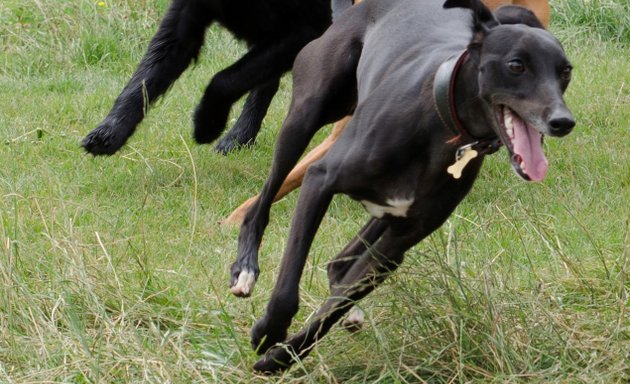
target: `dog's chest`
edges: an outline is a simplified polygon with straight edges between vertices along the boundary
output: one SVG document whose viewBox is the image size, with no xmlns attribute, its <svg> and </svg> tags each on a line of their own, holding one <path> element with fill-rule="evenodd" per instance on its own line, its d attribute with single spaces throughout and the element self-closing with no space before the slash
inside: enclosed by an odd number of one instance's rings
<svg viewBox="0 0 630 384">
<path fill-rule="evenodd" d="M 377 218 L 382 218 L 388 214 L 397 217 L 407 217 L 409 209 L 416 199 L 412 198 L 406 198 L 397 197 L 386 199 L 386 205 L 382 205 L 366 200 L 361 200 L 361 202 L 369 214 Z"/>
</svg>

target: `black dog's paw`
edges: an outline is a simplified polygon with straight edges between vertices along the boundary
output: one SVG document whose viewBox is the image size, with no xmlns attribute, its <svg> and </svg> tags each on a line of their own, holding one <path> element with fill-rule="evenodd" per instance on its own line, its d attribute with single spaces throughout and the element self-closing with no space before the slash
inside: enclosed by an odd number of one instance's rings
<svg viewBox="0 0 630 384">
<path fill-rule="evenodd" d="M 227 155 L 231 152 L 247 147 L 252 146 L 254 142 L 254 139 L 246 140 L 240 140 L 229 135 L 227 135 L 219 141 L 219 142 L 215 147 L 215 151 L 223 155 Z"/>
<path fill-rule="evenodd" d="M 278 343 L 284 341 L 287 335 L 286 327 L 281 324 L 274 324 L 270 327 L 266 315 L 254 325 L 251 332 L 251 343 L 253 348 L 259 355 L 264 353 Z"/>
<path fill-rule="evenodd" d="M 235 124 L 230 130 L 219 142 L 215 147 L 215 150 L 220 153 L 226 155 L 235 150 L 245 147 L 252 146 L 261 127 L 262 121 L 252 117 L 252 111 L 244 110 Z"/>
<path fill-rule="evenodd" d="M 210 107 L 200 104 L 195 111 L 193 119 L 194 123 L 194 128 L 193 137 L 198 144 L 207 144 L 216 140 L 220 135 L 226 125 L 229 113 L 229 106 L 218 105 Z"/>
<path fill-rule="evenodd" d="M 125 143 L 128 137 L 127 135 L 123 135 L 113 122 L 105 121 L 87 135 L 81 142 L 81 146 L 89 153 L 96 156 L 99 155 L 111 155 L 118 151 Z"/>
<path fill-rule="evenodd" d="M 254 364 L 253 369 L 258 372 L 265 374 L 273 374 L 281 372 L 289 368 L 295 361 L 296 356 L 290 345 L 281 345 L 271 350 L 262 358 Z"/>
</svg>

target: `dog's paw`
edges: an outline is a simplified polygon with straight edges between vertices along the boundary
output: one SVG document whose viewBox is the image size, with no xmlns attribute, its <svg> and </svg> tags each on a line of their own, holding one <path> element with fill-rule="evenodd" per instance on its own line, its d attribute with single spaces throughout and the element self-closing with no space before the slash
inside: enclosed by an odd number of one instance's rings
<svg viewBox="0 0 630 384">
<path fill-rule="evenodd" d="M 236 150 L 253 146 L 257 135 L 261 127 L 261 121 L 250 118 L 248 112 L 244 110 L 240 117 L 235 124 L 230 130 L 219 142 L 215 147 L 216 151 L 224 155 L 226 155 Z"/>
<path fill-rule="evenodd" d="M 365 313 L 359 307 L 353 306 L 348 315 L 342 322 L 342 327 L 347 331 L 353 333 L 359 332 L 363 327 L 365 319 Z"/>
<path fill-rule="evenodd" d="M 270 326 L 267 315 L 254 324 L 251 333 L 251 341 L 252 347 L 259 355 L 264 353 L 278 343 L 284 341 L 287 335 L 287 327 L 276 323 L 275 323 Z"/>
<path fill-rule="evenodd" d="M 193 136 L 195 141 L 199 144 L 206 144 L 211 143 L 217 139 L 221 134 L 227 122 L 229 111 L 229 105 L 227 109 L 223 107 L 210 108 L 200 105 L 195 111 L 193 119 L 194 123 L 194 127 Z"/>
<path fill-rule="evenodd" d="M 249 297 L 252 293 L 256 282 L 258 277 L 259 272 L 258 268 L 244 267 L 242 268 L 235 263 L 232 267 L 232 276 L 231 280 L 230 289 L 231 293 L 238 297 Z"/>
<path fill-rule="evenodd" d="M 120 129 L 113 122 L 105 121 L 87 135 L 81 142 L 81 146 L 89 153 L 96 156 L 99 155 L 111 155 L 118 151 L 125 143 L 128 137 L 120 133 Z"/>
<path fill-rule="evenodd" d="M 295 361 L 296 355 L 289 345 L 280 345 L 269 351 L 265 356 L 255 363 L 253 367 L 255 371 L 265 374 L 273 374 L 281 372 L 289 368 Z"/>
<path fill-rule="evenodd" d="M 229 135 L 227 135 L 219 141 L 215 147 L 215 151 L 223 155 L 227 155 L 232 152 L 240 149 L 249 147 L 253 145 L 254 141 L 253 139 L 247 140 L 240 140 Z"/>
</svg>

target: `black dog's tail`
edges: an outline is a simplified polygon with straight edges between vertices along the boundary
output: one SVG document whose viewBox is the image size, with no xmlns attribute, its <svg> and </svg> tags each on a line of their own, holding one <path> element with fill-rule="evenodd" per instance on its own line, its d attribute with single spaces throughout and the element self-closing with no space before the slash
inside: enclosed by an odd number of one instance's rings
<svg viewBox="0 0 630 384">
<path fill-rule="evenodd" d="M 337 19 L 341 13 L 342 13 L 353 5 L 354 1 L 352 0 L 333 0 L 331 1 L 332 11 L 333 21 Z"/>
</svg>

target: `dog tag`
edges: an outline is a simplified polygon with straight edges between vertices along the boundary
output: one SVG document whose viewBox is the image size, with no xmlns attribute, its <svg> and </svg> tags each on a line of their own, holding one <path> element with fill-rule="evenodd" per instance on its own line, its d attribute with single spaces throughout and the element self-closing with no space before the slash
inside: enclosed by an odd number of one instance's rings
<svg viewBox="0 0 630 384">
<path fill-rule="evenodd" d="M 477 157 L 478 153 L 477 151 L 469 147 L 464 147 L 466 148 L 461 148 L 458 152 L 456 156 L 457 158 L 454 164 L 453 164 L 447 168 L 447 172 L 452 175 L 456 179 L 460 179 L 462 172 L 465 167 L 473 158 Z"/>
</svg>

